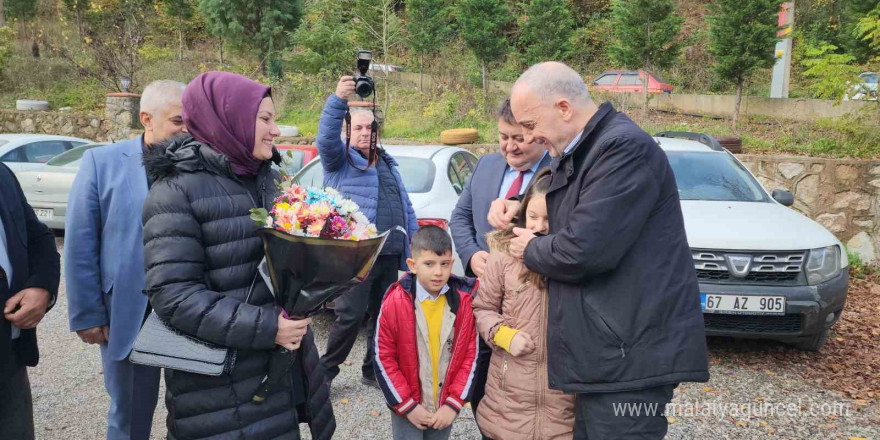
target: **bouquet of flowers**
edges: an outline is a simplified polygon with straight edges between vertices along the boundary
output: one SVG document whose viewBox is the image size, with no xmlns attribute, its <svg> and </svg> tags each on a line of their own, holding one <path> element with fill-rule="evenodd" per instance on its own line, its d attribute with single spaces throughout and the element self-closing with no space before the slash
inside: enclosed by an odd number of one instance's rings
<svg viewBox="0 0 880 440">
<path fill-rule="evenodd" d="M 377 234 L 376 228 L 359 209 L 356 203 L 343 197 L 333 188 L 305 188 L 286 180 L 280 184 L 281 194 L 274 200 L 271 209 L 258 208 L 251 211 L 251 218 L 262 228 L 257 231 L 264 244 L 265 261 L 260 264 L 260 272 L 268 275 L 272 292 L 285 317 L 305 318 L 320 311 L 327 302 L 336 298 L 366 279 L 389 233 Z M 254 397 L 254 402 L 261 402 L 276 383 L 286 374 L 295 358 L 295 353 L 279 347 L 271 360 L 269 372 Z"/>
<path fill-rule="evenodd" d="M 377 237 L 376 228 L 363 214 L 356 203 L 343 197 L 334 188 L 305 188 L 287 181 L 281 183 L 282 193 L 274 201 L 271 211 L 259 208 L 252 211 L 252 218 L 260 225 L 278 230 L 292 235 L 306 237 L 317 237 L 358 241 Z"/>
</svg>

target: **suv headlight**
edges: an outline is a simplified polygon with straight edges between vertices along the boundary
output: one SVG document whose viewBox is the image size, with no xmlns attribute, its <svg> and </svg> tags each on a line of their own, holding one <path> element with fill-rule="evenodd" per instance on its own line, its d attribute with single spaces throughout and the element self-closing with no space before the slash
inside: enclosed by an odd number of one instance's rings
<svg viewBox="0 0 880 440">
<path fill-rule="evenodd" d="M 806 268 L 808 283 L 811 285 L 816 285 L 828 280 L 836 276 L 840 270 L 840 252 L 838 246 L 834 245 L 829 247 L 814 249 L 810 250 Z"/>
</svg>

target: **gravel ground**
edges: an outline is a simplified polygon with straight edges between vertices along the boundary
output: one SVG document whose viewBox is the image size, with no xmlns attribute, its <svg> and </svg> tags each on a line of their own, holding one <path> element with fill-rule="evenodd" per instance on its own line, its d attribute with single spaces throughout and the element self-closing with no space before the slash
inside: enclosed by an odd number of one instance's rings
<svg viewBox="0 0 880 440">
<path fill-rule="evenodd" d="M 838 392 L 828 391 L 811 384 L 789 369 L 763 370 L 737 365 L 716 354 L 729 340 L 712 338 L 709 345 L 713 350 L 710 382 L 705 384 L 685 384 L 677 389 L 673 403 L 678 406 L 670 417 L 669 439 L 702 439 L 715 438 L 748 439 L 770 437 L 783 439 L 880 439 L 880 411 L 876 403 L 846 399 Z M 51 440 L 91 440 L 104 438 L 108 398 L 104 391 L 99 349 L 80 342 L 67 328 L 66 302 L 63 281 L 57 305 L 38 327 L 42 357 L 39 366 L 29 371 L 34 398 L 37 438 Z M 360 384 L 360 361 L 365 353 L 362 334 L 350 358 L 351 365 L 344 365 L 331 393 L 338 425 L 336 438 L 353 439 L 390 439 L 390 415 L 378 390 Z M 452 439 L 479 439 L 472 413 L 466 408 L 455 422 Z M 154 420 L 153 439 L 165 438 L 164 420 L 166 413 L 161 401 Z M 313 325 L 322 349 L 331 320 L 330 316 L 320 316 Z M 59 239 L 59 251 L 64 241 Z"/>
</svg>

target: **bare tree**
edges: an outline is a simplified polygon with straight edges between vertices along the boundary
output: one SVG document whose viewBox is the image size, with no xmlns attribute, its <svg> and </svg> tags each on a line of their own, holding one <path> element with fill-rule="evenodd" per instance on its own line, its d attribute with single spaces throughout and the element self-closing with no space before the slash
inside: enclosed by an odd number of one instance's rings
<svg viewBox="0 0 880 440">
<path fill-rule="evenodd" d="M 366 0 L 359 2 L 353 13 L 363 41 L 376 41 L 381 48 L 378 59 L 387 66 L 389 53 L 404 42 L 403 26 L 399 17 L 396 12 L 400 5 L 400 0 Z M 382 69 L 382 77 L 384 84 L 383 112 L 387 115 L 389 102 L 389 69 Z"/>
<path fill-rule="evenodd" d="M 58 48 L 59 55 L 66 60 L 84 77 L 94 78 L 109 90 L 121 91 L 120 78 L 130 77 L 132 90 L 138 87 L 138 73 L 141 67 L 138 53 L 145 43 L 148 32 L 146 14 L 153 9 L 133 2 L 129 2 L 112 9 L 90 10 L 84 15 L 82 28 L 83 40 L 76 45 L 65 45 Z"/>
</svg>

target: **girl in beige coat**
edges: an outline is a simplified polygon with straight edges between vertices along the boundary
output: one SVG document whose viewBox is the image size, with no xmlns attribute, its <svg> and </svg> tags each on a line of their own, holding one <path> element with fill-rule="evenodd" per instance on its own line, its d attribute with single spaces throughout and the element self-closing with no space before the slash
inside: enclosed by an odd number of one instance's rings
<svg viewBox="0 0 880 440">
<path fill-rule="evenodd" d="M 496 440 L 559 440 L 572 438 L 574 422 L 574 397 L 548 388 L 546 339 L 548 297 L 546 291 L 546 280 L 538 274 L 527 269 L 523 263 L 508 254 L 509 241 L 515 237 L 511 228 L 489 234 L 490 255 L 473 307 L 480 336 L 492 346 L 493 351 L 486 386 L 486 393 L 476 412 L 478 425 L 486 436 Z M 539 172 L 525 194 L 516 226 L 546 234 L 548 226 L 545 197 L 551 180 L 548 172 Z"/>
</svg>

